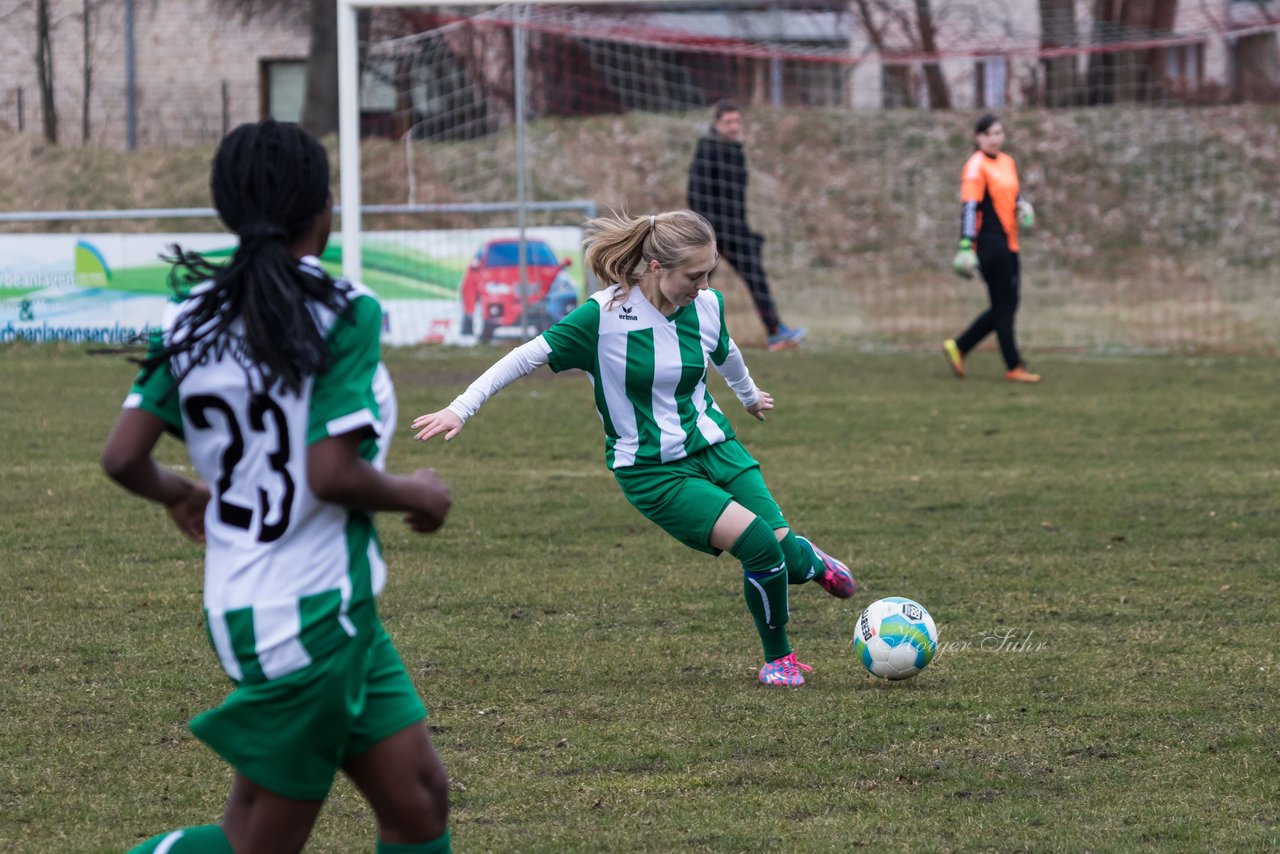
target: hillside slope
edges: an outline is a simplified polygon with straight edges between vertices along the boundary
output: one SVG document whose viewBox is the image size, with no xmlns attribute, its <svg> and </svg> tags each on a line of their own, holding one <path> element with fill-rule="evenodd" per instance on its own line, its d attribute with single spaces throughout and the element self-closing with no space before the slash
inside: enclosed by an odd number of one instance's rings
<svg viewBox="0 0 1280 854">
<path fill-rule="evenodd" d="M 1167 332 L 1182 329 L 1191 347 L 1241 340 L 1276 341 L 1280 313 L 1269 296 L 1280 255 L 1280 110 L 1270 105 L 1207 108 L 1115 109 L 1017 113 L 1008 116 L 1008 150 L 1019 162 L 1024 193 L 1036 203 L 1040 227 L 1024 241 L 1024 270 L 1040 307 L 1030 327 L 1052 346 L 1183 346 Z M 872 113 L 798 109 L 749 112 L 747 150 L 751 171 L 750 217 L 754 228 L 766 234 L 765 259 L 783 309 L 821 327 L 888 340 L 927 339 L 959 322 L 983 300 L 945 271 L 958 231 L 958 171 L 969 151 L 969 115 L 903 111 Z M 529 128 L 532 199 L 593 198 L 601 208 L 641 213 L 683 206 L 687 163 L 705 116 L 633 113 L 627 115 L 538 121 Z M 129 152 L 46 147 L 33 137 L 0 137 L 5 210 L 208 206 L 207 171 L 213 148 Z M 413 194 L 417 201 L 507 201 L 515 196 L 514 137 L 508 133 L 468 142 L 413 145 Z M 363 147 L 365 202 L 405 202 L 410 186 L 405 146 L 401 141 L 368 140 Z M 492 225 L 493 217 L 370 218 L 369 228 Z M 3 225 L 3 231 L 89 230 L 82 224 Z M 210 229 L 209 221 L 163 223 L 164 230 Z M 111 229 L 154 230 L 156 223 L 120 222 Z"/>
</svg>

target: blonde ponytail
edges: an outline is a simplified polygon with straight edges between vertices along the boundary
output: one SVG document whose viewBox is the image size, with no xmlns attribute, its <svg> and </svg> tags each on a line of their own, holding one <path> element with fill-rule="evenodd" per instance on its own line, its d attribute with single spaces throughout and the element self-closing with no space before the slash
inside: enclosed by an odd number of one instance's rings
<svg viewBox="0 0 1280 854">
<path fill-rule="evenodd" d="M 584 262 L 605 287 L 614 286 L 618 288 L 615 299 L 621 299 L 629 288 L 637 283 L 647 262 L 654 259 L 663 267 L 675 267 L 693 253 L 716 242 L 714 230 L 705 218 L 691 210 L 678 210 L 639 217 L 615 214 L 590 220 L 584 225 Z"/>
</svg>

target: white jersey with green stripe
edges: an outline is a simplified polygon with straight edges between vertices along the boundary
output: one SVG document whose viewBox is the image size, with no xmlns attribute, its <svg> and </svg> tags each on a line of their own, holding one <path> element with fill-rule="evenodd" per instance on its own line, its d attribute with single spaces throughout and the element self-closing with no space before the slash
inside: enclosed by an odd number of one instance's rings
<svg viewBox="0 0 1280 854">
<path fill-rule="evenodd" d="M 325 438 L 360 431 L 368 434 L 360 446 L 361 457 L 382 469 L 396 416 L 394 389 L 380 353 L 382 308 L 370 290 L 353 284 L 348 309 L 339 317 L 317 305 L 312 312 L 327 337 L 329 360 L 323 372 L 305 380 L 297 396 L 262 387 L 261 377 L 235 333 L 222 333 L 205 358 L 192 365 L 175 360 L 144 377 L 141 373 L 124 405 L 152 413 L 186 444 L 191 462 L 213 493 L 205 515 L 206 547 L 204 602 L 210 639 L 228 676 L 237 681 L 255 682 L 292 673 L 362 631 L 373 631 L 371 602 L 385 584 L 386 570 L 371 515 L 320 500 L 308 486 L 307 447 Z M 199 299 L 199 290 L 176 311 L 174 320 Z"/>
<path fill-rule="evenodd" d="M 706 387 L 707 363 L 717 366 L 744 404 L 753 404 L 757 392 L 738 349 L 729 335 L 724 318 L 723 296 L 714 290 L 703 290 L 692 303 L 664 316 L 645 297 L 639 287 L 631 287 L 620 300 L 617 287 L 600 291 L 543 334 L 552 370 L 580 369 L 588 373 L 594 386 L 595 404 L 606 434 L 606 461 L 610 469 L 672 462 L 734 437 L 733 427 Z"/>
</svg>

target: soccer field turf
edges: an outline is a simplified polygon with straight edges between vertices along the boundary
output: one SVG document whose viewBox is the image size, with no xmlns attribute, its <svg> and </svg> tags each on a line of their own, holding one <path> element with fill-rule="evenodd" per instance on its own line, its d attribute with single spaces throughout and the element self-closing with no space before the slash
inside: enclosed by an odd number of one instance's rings
<svg viewBox="0 0 1280 854">
<path fill-rule="evenodd" d="M 430 709 L 433 734 L 454 782 L 452 824 L 457 851 L 738 850 L 1236 850 L 1280 846 L 1280 737 L 1276 716 L 1280 454 L 1274 359 L 1042 356 L 1033 364 L 1047 379 L 1033 388 L 1004 383 L 995 353 L 976 354 L 967 381 L 954 381 L 938 353 L 863 354 L 852 347 L 746 354 L 759 384 L 778 400 L 766 423 L 752 422 L 718 379 L 711 385 L 795 529 L 851 564 L 864 589 L 840 602 L 813 585 L 793 589 L 790 629 L 798 654 L 816 670 L 798 691 L 756 685 L 759 645 L 742 601 L 739 565 L 682 548 L 629 507 L 604 465 L 601 433 L 584 377 L 538 372 L 493 399 L 452 443 L 413 444 L 407 422 L 447 403 L 499 353 L 495 349 L 389 351 L 401 403 L 393 471 L 433 465 L 454 488 L 454 511 L 440 534 L 415 538 L 390 514 L 379 519 L 391 577 L 380 610 Z M 133 372 L 124 360 L 55 347 L 0 348 L 6 483 L 0 505 L 4 590 L 0 604 L 0 850 L 118 851 L 165 829 L 218 820 L 231 772 L 185 730 L 186 719 L 219 701 L 229 687 L 204 637 L 200 613 L 201 552 L 173 531 L 161 509 L 125 495 L 99 472 L 97 455 Z M 890 686 L 868 678 L 850 652 L 855 617 L 871 600 L 891 594 L 919 599 L 938 621 L 943 651 L 918 678 Z M 372 851 L 376 823 L 351 786 L 339 782 L 307 849 L 320 852 Z M 161 458 L 185 464 L 181 445 L 165 439 Z"/>
</svg>

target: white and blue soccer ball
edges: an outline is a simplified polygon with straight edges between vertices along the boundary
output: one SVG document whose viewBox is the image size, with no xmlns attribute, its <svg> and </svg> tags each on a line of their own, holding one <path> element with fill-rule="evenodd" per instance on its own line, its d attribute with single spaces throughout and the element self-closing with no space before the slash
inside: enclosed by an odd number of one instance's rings
<svg viewBox="0 0 1280 854">
<path fill-rule="evenodd" d="M 887 597 L 871 603 L 861 614 L 855 630 L 854 651 L 860 662 L 873 675 L 890 680 L 900 680 L 910 678 L 926 667 L 936 654 L 938 646 L 938 632 L 933 619 L 926 609 L 916 601 L 902 597 Z"/>
</svg>

